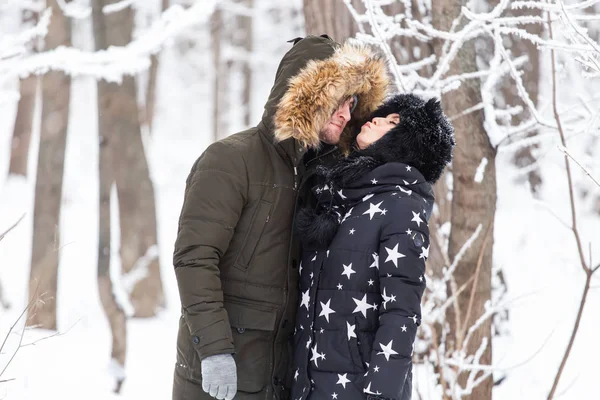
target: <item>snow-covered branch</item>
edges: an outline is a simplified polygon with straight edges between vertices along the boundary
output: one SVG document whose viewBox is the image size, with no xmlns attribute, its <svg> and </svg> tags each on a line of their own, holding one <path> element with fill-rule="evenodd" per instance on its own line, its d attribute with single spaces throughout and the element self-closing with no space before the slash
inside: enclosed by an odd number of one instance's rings
<svg viewBox="0 0 600 400">
<path fill-rule="evenodd" d="M 149 68 L 151 62 L 150 57 L 159 52 L 174 38 L 192 26 L 206 21 L 211 15 L 218 0 L 206 0 L 194 4 L 186 9 L 178 5 L 174 5 L 164 12 L 158 20 L 152 25 L 150 29 L 125 46 L 115 46 L 101 51 L 89 52 L 70 47 L 60 47 L 54 50 L 31 54 L 25 53 L 22 45 L 33 38 L 45 35 L 50 16 L 47 10 L 35 28 L 25 31 L 12 40 L 0 42 L 0 75 L 5 81 L 16 76 L 23 77 L 30 74 L 42 74 L 50 70 L 60 70 L 72 76 L 91 76 L 109 81 L 120 82 L 124 75 L 134 75 Z"/>
</svg>

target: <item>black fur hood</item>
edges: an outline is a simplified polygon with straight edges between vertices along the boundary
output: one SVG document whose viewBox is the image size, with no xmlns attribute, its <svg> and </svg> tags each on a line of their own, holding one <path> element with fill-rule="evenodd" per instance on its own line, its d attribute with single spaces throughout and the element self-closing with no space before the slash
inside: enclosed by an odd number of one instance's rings
<svg viewBox="0 0 600 400">
<path fill-rule="evenodd" d="M 301 209 L 296 218 L 296 230 L 305 246 L 327 246 L 333 237 L 343 217 L 344 209 L 351 207 L 353 202 L 361 201 L 364 197 L 383 191 L 403 190 L 417 191 L 423 198 L 431 198 L 433 203 L 433 193 L 431 185 L 437 181 L 452 158 L 452 152 L 455 145 L 453 128 L 436 99 L 425 101 L 419 97 L 411 94 L 400 94 L 390 98 L 372 114 L 371 118 L 384 117 L 392 113 L 400 113 L 400 122 L 376 142 L 362 150 L 355 150 L 348 157 L 329 167 L 321 166 L 317 171 L 324 183 L 312 189 L 318 200 L 317 209 L 307 208 Z"/>
</svg>

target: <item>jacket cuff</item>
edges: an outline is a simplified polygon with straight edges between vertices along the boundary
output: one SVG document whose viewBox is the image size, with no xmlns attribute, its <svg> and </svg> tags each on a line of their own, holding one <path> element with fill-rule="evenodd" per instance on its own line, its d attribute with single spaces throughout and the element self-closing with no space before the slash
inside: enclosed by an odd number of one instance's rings
<svg viewBox="0 0 600 400">
<path fill-rule="evenodd" d="M 235 352 L 230 325 L 227 321 L 221 320 L 209 326 L 192 333 L 191 338 L 193 345 L 199 356 L 200 360 L 202 360 L 210 356 L 220 354 L 232 354 Z"/>
</svg>

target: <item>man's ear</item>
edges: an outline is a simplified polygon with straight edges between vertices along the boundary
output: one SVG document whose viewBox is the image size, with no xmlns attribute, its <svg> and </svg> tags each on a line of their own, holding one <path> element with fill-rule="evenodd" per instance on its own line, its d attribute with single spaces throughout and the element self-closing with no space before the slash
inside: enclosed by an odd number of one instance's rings
<svg viewBox="0 0 600 400">
<path fill-rule="evenodd" d="M 293 43 L 294 46 L 295 44 L 303 39 L 303 37 L 297 37 L 293 39 L 286 41 L 289 43 Z"/>
</svg>

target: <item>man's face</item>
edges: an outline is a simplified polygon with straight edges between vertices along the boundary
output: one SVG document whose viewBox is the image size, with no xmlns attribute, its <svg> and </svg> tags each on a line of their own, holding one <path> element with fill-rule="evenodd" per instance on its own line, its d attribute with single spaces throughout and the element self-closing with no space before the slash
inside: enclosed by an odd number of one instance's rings
<svg viewBox="0 0 600 400">
<path fill-rule="evenodd" d="M 357 100 L 356 96 L 354 96 L 344 100 L 322 129 L 319 135 L 321 141 L 331 145 L 336 145 L 339 143 L 340 137 L 346 125 L 351 120 L 351 111 L 355 108 Z"/>
</svg>

